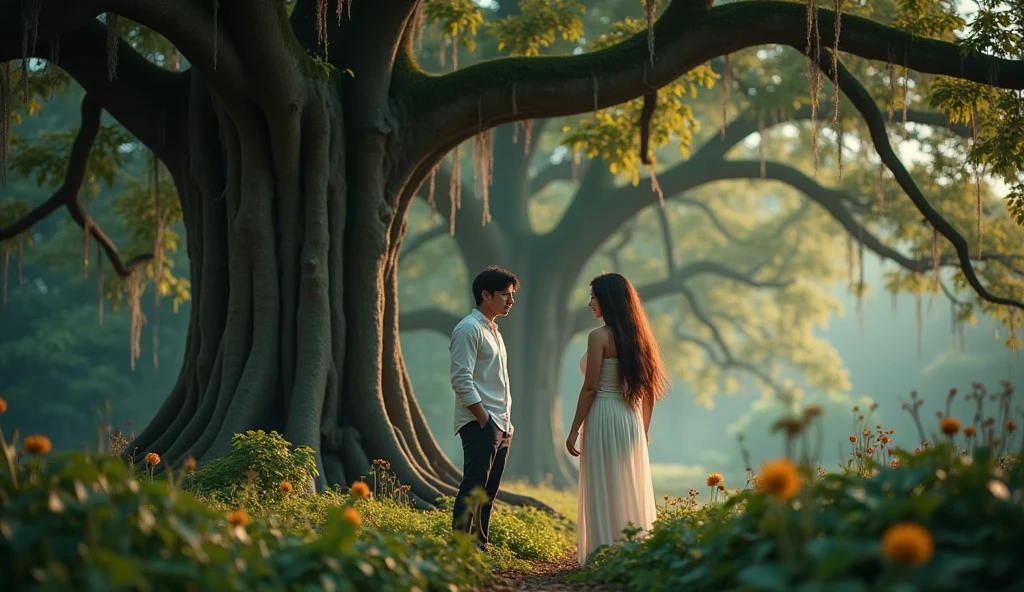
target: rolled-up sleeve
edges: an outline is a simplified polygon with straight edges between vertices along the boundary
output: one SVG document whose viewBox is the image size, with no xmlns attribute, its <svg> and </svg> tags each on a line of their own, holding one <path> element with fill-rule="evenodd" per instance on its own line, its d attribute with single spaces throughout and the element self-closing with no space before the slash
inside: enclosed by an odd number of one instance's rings
<svg viewBox="0 0 1024 592">
<path fill-rule="evenodd" d="M 475 387 L 473 378 L 478 349 L 480 345 L 481 335 L 474 328 L 459 324 L 453 331 L 450 344 L 450 360 L 451 384 L 459 404 L 466 407 L 482 401 L 482 397 Z"/>
</svg>

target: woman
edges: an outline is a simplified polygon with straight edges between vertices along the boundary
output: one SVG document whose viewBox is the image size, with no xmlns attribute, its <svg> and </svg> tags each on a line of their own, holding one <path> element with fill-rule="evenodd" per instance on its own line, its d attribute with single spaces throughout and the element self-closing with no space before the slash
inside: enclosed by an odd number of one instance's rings
<svg viewBox="0 0 1024 592">
<path fill-rule="evenodd" d="M 629 524 L 649 532 L 657 515 L 648 455 L 648 434 L 654 402 L 663 398 L 671 383 L 670 378 L 663 365 L 658 347 L 636 291 L 625 277 L 616 273 L 606 273 L 592 279 L 590 306 L 595 317 L 604 319 L 605 326 L 590 332 L 587 351 L 580 363 L 585 377 L 572 426 L 566 444 L 569 453 L 580 458 L 578 518 L 578 558 L 581 566 L 585 563 L 588 555 L 602 545 L 614 543 Z M 576 446 L 579 430 L 585 424 L 580 450 Z"/>
</svg>

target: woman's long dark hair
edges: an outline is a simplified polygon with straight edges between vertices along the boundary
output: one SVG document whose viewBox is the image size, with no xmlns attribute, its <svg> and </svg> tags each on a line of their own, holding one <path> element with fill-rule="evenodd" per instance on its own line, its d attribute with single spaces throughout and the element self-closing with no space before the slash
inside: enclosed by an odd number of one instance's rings
<svg viewBox="0 0 1024 592">
<path fill-rule="evenodd" d="M 600 308 L 603 318 L 612 333 L 618 356 L 622 387 L 625 401 L 638 407 L 646 397 L 653 397 L 655 401 L 663 399 L 671 384 L 671 379 L 662 361 L 660 350 L 639 297 L 632 284 L 619 273 L 606 273 L 596 276 L 590 283 Z"/>
</svg>

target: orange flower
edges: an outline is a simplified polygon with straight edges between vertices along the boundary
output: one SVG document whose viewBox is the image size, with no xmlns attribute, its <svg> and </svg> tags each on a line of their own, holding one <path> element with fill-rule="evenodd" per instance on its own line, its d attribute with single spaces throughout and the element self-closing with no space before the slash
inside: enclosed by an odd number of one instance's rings
<svg viewBox="0 0 1024 592">
<path fill-rule="evenodd" d="M 282 481 L 279 486 L 281 493 L 290 493 L 294 490 L 292 484 L 288 481 Z"/>
<path fill-rule="evenodd" d="M 965 427 L 963 431 L 965 436 L 971 438 L 969 437 L 974 437 L 976 434 L 976 428 L 970 425 Z"/>
<path fill-rule="evenodd" d="M 940 431 L 945 435 L 950 436 L 954 436 L 960 431 L 961 425 L 959 419 L 952 417 L 943 417 L 940 422 Z"/>
<path fill-rule="evenodd" d="M 1015 431 L 1017 427 L 1015 422 L 1012 420 L 1008 420 L 1006 423 L 1006 430 L 1010 432 L 1011 432 Z"/>
<path fill-rule="evenodd" d="M 367 484 L 361 481 L 356 481 L 358 482 L 353 483 L 350 489 L 350 494 L 356 497 L 364 499 L 368 499 L 370 496 L 370 490 Z"/>
<path fill-rule="evenodd" d="M 358 528 L 361 524 L 361 517 L 358 511 L 354 507 L 350 507 L 345 510 L 343 515 L 343 519 L 352 523 Z"/>
<path fill-rule="evenodd" d="M 195 473 L 196 469 L 196 460 L 192 456 L 188 456 L 183 463 L 183 466 L 187 474 L 191 475 Z"/>
<path fill-rule="evenodd" d="M 889 561 L 896 564 L 908 566 L 917 566 L 929 563 L 934 553 L 934 540 L 930 532 L 918 523 L 904 522 L 895 525 L 886 530 L 882 539 L 882 549 L 884 557 Z"/>
<path fill-rule="evenodd" d="M 4 414 L 6 412 L 7 408 L 7 404 L 6 400 L 2 397 L 0 397 L 0 415 Z"/>
<path fill-rule="evenodd" d="M 871 455 L 872 454 L 874 453 L 874 448 L 872 447 L 868 447 L 866 450 L 867 454 Z"/>
<path fill-rule="evenodd" d="M 234 526 L 243 526 L 249 525 L 250 519 L 247 513 L 242 510 L 234 510 L 226 514 L 226 518 L 229 525 Z"/>
<path fill-rule="evenodd" d="M 24 443 L 24 447 L 27 452 L 36 455 L 47 455 L 52 449 L 52 443 L 48 437 L 36 433 L 25 438 Z"/>
<path fill-rule="evenodd" d="M 790 499 L 798 493 L 802 485 L 802 481 L 794 463 L 788 459 L 784 458 L 766 463 L 761 467 L 761 473 L 758 479 L 759 489 L 783 501 Z"/>
<path fill-rule="evenodd" d="M 857 436 L 855 435 L 850 435 L 849 439 L 851 443 L 856 443 L 857 441 Z"/>
<path fill-rule="evenodd" d="M 708 487 L 714 487 L 718 485 L 723 482 L 723 478 L 721 474 L 717 472 L 714 472 L 707 476 L 706 483 Z"/>
<path fill-rule="evenodd" d="M 156 466 L 161 462 L 161 458 L 158 454 L 154 452 L 150 452 L 145 455 L 145 461 L 147 465 L 152 466 Z"/>
<path fill-rule="evenodd" d="M 881 442 L 884 444 L 889 444 L 891 440 L 890 439 L 888 436 L 884 435 L 881 438 Z"/>
</svg>

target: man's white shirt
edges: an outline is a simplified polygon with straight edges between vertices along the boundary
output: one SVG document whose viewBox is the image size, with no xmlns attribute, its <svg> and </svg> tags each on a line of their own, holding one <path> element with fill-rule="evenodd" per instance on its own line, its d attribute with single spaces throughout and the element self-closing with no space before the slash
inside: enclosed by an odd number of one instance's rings
<svg viewBox="0 0 1024 592">
<path fill-rule="evenodd" d="M 467 407 L 480 401 L 499 429 L 511 435 L 513 431 L 510 419 L 511 397 L 507 367 L 507 357 L 504 342 L 496 324 L 486 318 L 478 309 L 474 308 L 471 313 L 462 319 L 453 330 L 450 343 L 450 361 L 451 382 L 456 398 L 454 417 L 454 427 L 456 434 L 464 425 L 477 420 Z"/>
</svg>

